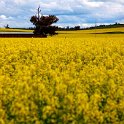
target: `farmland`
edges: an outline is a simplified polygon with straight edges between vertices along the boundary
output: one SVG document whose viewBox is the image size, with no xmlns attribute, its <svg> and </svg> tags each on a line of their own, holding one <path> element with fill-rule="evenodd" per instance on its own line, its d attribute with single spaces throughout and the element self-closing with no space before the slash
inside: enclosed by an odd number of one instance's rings
<svg viewBox="0 0 124 124">
<path fill-rule="evenodd" d="M 124 34 L 121 32 L 124 32 L 124 28 L 116 28 L 114 29 L 99 29 L 95 30 L 73 31 L 59 31 L 59 35 L 51 37 L 45 38 L 0 38 L 0 124 L 70 124 L 104 124 L 108 123 L 117 124 L 115 123 L 124 124 Z"/>
<path fill-rule="evenodd" d="M 26 30 L 22 29 L 13 29 L 9 28 L 9 29 L 4 28 L 0 28 L 0 32 L 32 32 L 32 30 L 27 30 L 25 29 Z"/>
</svg>

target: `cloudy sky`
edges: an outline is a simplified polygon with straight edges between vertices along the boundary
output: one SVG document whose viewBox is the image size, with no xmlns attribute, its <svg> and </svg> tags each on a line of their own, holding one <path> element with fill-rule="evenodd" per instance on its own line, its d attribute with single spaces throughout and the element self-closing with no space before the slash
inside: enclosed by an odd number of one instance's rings
<svg viewBox="0 0 124 124">
<path fill-rule="evenodd" d="M 120 23 L 124 23 L 124 0 L 0 0 L 0 27 L 2 27 L 7 24 L 9 24 L 10 27 L 29 27 L 33 26 L 30 22 L 30 18 L 32 15 L 36 15 L 38 6 L 40 5 L 42 14 L 47 15 L 51 14 L 55 15 L 59 18 L 59 22 L 56 24 L 59 26 L 65 26 L 63 27 L 70 26 L 79 25 L 83 27 L 85 27 L 90 26 L 95 24 L 95 22 L 98 24 L 106 24 L 118 22 Z"/>
</svg>

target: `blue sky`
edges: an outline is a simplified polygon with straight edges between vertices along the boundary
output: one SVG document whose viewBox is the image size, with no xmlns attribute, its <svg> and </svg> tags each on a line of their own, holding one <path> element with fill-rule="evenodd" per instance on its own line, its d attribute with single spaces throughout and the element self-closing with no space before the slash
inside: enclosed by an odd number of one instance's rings
<svg viewBox="0 0 124 124">
<path fill-rule="evenodd" d="M 0 0 L 0 27 L 2 27 L 7 24 L 9 24 L 10 27 L 29 27 L 33 26 L 30 22 L 30 18 L 32 15 L 36 15 L 37 9 L 40 4 L 42 14 L 47 15 L 51 14 L 55 15 L 59 18 L 59 22 L 56 25 L 64 27 L 68 26 L 72 26 L 79 25 L 82 27 L 84 27 L 93 26 L 96 21 L 97 25 L 102 24 L 108 24 L 117 22 L 122 23 L 124 23 L 124 0 Z"/>
</svg>

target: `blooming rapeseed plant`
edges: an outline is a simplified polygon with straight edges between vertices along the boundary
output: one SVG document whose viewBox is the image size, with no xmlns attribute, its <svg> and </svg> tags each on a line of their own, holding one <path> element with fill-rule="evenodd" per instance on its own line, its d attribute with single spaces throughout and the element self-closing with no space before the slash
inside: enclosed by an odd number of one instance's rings
<svg viewBox="0 0 124 124">
<path fill-rule="evenodd" d="M 103 124 L 114 123 L 112 124 L 120 123 L 120 124 L 124 123 L 124 41 L 123 37 L 106 38 L 102 37 L 94 38 L 83 38 L 79 37 L 75 38 L 71 38 L 53 37 L 54 38 L 41 39 L 37 39 L 33 38 L 29 39 L 0 39 L 0 124 L 53 124 L 70 124 L 68 123 L 77 124 Z"/>
</svg>

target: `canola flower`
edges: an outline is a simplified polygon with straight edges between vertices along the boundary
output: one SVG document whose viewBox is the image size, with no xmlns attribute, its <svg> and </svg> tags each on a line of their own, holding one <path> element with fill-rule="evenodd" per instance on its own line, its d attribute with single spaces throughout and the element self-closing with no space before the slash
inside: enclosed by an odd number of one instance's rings
<svg viewBox="0 0 124 124">
<path fill-rule="evenodd" d="M 108 123 L 117 124 L 124 124 L 124 38 L 105 38 L 101 37 L 97 38 L 72 38 L 52 37 L 54 38 L 40 39 L 6 39 L 0 39 L 0 124 L 70 124 L 110 124 Z"/>
</svg>

